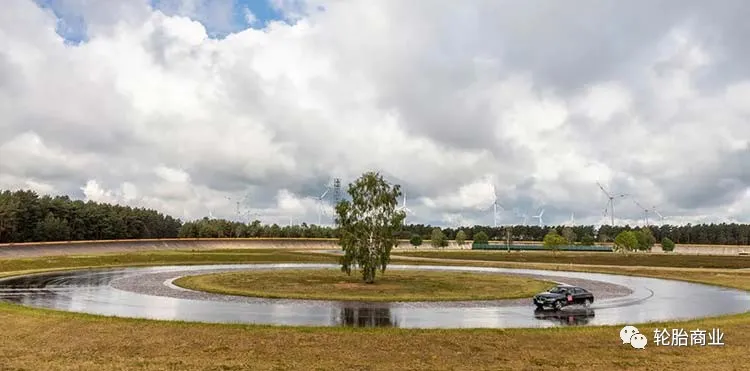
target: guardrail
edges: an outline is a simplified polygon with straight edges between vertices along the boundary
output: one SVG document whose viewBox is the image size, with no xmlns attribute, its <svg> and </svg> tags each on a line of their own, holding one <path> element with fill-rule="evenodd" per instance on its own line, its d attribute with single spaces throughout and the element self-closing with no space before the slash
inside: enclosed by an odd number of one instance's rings
<svg viewBox="0 0 750 371">
<path fill-rule="evenodd" d="M 543 251 L 550 250 L 541 245 L 525 245 L 513 244 L 509 245 L 499 244 L 480 244 L 474 243 L 472 246 L 472 250 L 494 250 L 527 251 Z M 596 245 L 592 246 L 574 245 L 567 245 L 565 246 L 560 246 L 558 250 L 561 251 L 572 251 L 595 252 L 611 252 L 613 251 L 611 246 L 604 246 Z"/>
</svg>

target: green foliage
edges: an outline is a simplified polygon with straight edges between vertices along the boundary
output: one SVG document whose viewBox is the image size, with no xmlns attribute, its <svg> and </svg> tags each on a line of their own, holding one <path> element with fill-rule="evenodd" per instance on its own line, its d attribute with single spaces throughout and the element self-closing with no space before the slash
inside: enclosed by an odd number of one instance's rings
<svg viewBox="0 0 750 371">
<path fill-rule="evenodd" d="M 431 239 L 430 243 L 433 247 L 438 248 L 444 247 L 448 246 L 448 241 L 445 235 L 440 228 L 434 228 L 432 231 L 431 235 Z"/>
<path fill-rule="evenodd" d="M 50 241 L 65 241 L 70 240 L 70 229 L 66 220 L 56 217 L 52 213 L 48 213 L 44 219 L 37 224 L 36 231 L 37 236 L 41 236 Z"/>
<path fill-rule="evenodd" d="M 675 246 L 675 244 L 670 238 L 666 237 L 664 237 L 661 242 L 662 250 L 666 252 L 670 252 L 674 250 Z"/>
<path fill-rule="evenodd" d="M 586 246 L 594 246 L 596 243 L 594 237 L 588 234 L 585 234 L 581 239 L 581 240 L 580 244 Z"/>
<path fill-rule="evenodd" d="M 40 196 L 34 191 L 0 191 L 0 243 L 19 242 L 86 240 L 136 239 L 147 238 L 176 238 L 181 227 L 181 221 L 153 210 L 92 202 L 74 201 L 66 196 Z"/>
<path fill-rule="evenodd" d="M 463 230 L 459 230 L 456 234 L 455 240 L 458 245 L 461 246 L 465 244 L 466 240 L 467 239 L 466 234 Z"/>
<path fill-rule="evenodd" d="M 335 238 L 338 236 L 334 228 L 315 225 L 309 225 L 305 223 L 290 226 L 288 225 L 280 226 L 276 224 L 268 225 L 263 225 L 260 221 L 256 220 L 250 223 L 246 224 L 234 221 L 229 221 L 222 219 L 211 219 L 205 218 L 203 219 L 184 223 L 179 233 L 179 237 L 184 238 L 283 238 Z"/>
<path fill-rule="evenodd" d="M 345 200 L 336 205 L 337 223 L 340 235 L 339 242 L 344 252 L 340 260 L 343 271 L 350 275 L 353 266 L 359 268 L 366 283 L 374 283 L 377 270 L 384 272 L 389 261 L 392 248 L 397 244 L 396 232 L 400 229 L 405 216 L 404 212 L 396 210 L 397 204 L 397 199 L 401 194 L 400 185 L 392 185 L 385 181 L 380 174 L 373 172 L 367 172 L 348 187 L 348 192 L 352 199 L 351 201 Z"/>
<path fill-rule="evenodd" d="M 488 244 L 489 242 L 489 238 L 487 234 L 483 231 L 481 231 L 475 234 L 474 235 L 473 242 L 479 244 Z"/>
<path fill-rule="evenodd" d="M 577 236 L 573 229 L 569 227 L 564 227 L 562 231 L 562 236 L 567 240 L 568 244 L 574 244 L 577 239 Z"/>
<path fill-rule="evenodd" d="M 650 251 L 656 242 L 656 240 L 653 234 L 649 228 L 644 227 L 639 230 L 632 233 L 635 233 L 638 243 L 637 249 L 641 251 Z"/>
<path fill-rule="evenodd" d="M 63 240 L 100 240 L 156 238 L 233 238 L 263 237 L 268 238 L 339 238 L 338 228 L 303 224 L 291 225 L 263 224 L 257 220 L 250 223 L 206 218 L 185 222 L 154 210 L 76 200 L 72 200 L 66 196 L 41 196 L 31 191 L 0 191 L 0 243 L 10 243 Z M 675 226 L 663 225 L 650 227 L 655 242 L 668 238 L 677 244 L 711 244 L 750 245 L 750 224 L 722 223 Z M 597 228 L 592 225 L 577 225 L 565 228 L 559 233 L 572 240 L 568 228 L 580 239 L 582 245 L 590 245 L 591 241 L 585 236 L 595 236 L 600 242 L 611 242 L 620 232 L 633 230 L 630 226 L 617 226 L 603 225 Z M 510 228 L 512 241 L 542 241 L 549 229 L 535 225 L 517 225 Z M 462 228 L 468 238 L 479 244 L 487 244 L 490 240 L 481 236 L 496 236 L 505 241 L 505 227 L 472 226 Z M 429 236 L 434 226 L 421 224 L 402 225 L 396 233 L 397 238 L 408 239 L 414 234 Z M 445 227 L 442 232 L 450 239 L 456 238 L 459 230 Z M 646 248 L 649 238 L 637 237 Z"/>
<path fill-rule="evenodd" d="M 615 250 L 620 251 L 633 251 L 637 249 L 639 245 L 638 237 L 636 232 L 630 231 L 624 231 L 619 233 L 616 237 L 614 241 L 614 246 Z"/>
<path fill-rule="evenodd" d="M 558 251 L 560 247 L 568 244 L 566 238 L 558 234 L 556 230 L 552 229 L 549 233 L 546 234 L 543 240 L 543 245 L 544 247 L 553 251 Z"/>
<path fill-rule="evenodd" d="M 415 248 L 421 245 L 423 241 L 421 236 L 417 234 L 415 234 L 411 236 L 410 240 L 410 244 L 414 246 Z"/>
</svg>

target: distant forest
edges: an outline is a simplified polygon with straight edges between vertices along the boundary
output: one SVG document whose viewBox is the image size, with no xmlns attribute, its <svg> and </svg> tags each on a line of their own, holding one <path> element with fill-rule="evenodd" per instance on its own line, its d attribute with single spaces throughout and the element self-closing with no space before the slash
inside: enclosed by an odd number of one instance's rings
<svg viewBox="0 0 750 371">
<path fill-rule="evenodd" d="M 0 195 L 0 243 L 24 242 L 127 239 L 190 238 L 237 238 L 260 237 L 293 238 L 338 238 L 337 231 L 333 227 L 303 224 L 297 225 L 264 225 L 258 220 L 248 223 L 206 218 L 188 222 L 149 209 L 73 200 L 66 196 L 40 196 L 32 191 L 2 191 Z M 678 244 L 701 244 L 750 245 L 750 224 L 723 224 L 675 225 L 649 226 L 657 242 L 666 236 Z M 602 226 L 597 230 L 595 226 L 511 226 L 511 241 L 541 241 L 552 228 L 563 234 L 565 228 L 570 228 L 565 234 L 571 236 L 578 243 L 590 241 L 611 242 L 620 231 L 637 229 L 641 226 Z M 506 235 L 505 227 L 473 226 L 462 228 L 441 228 L 448 239 L 454 239 L 458 230 L 464 230 L 469 240 L 482 230 L 493 240 L 505 241 Z M 399 237 L 406 239 L 418 234 L 424 239 L 430 238 L 434 226 L 417 224 L 404 226 Z"/>
</svg>

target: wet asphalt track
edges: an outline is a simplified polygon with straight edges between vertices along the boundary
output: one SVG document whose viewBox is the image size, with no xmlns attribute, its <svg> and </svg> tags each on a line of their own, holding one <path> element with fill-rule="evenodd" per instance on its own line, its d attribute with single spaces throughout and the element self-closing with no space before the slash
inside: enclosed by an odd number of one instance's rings
<svg viewBox="0 0 750 371">
<path fill-rule="evenodd" d="M 750 311 L 750 292 L 670 280 L 591 273 L 476 267 L 392 265 L 388 269 L 424 269 L 516 274 L 582 286 L 594 292 L 597 301 L 588 309 L 571 307 L 558 311 L 536 311 L 529 299 L 453 302 L 375 303 L 253 298 L 213 294 L 182 289 L 170 284 L 174 279 L 187 275 L 254 269 L 315 268 L 339 269 L 335 264 L 250 264 L 240 265 L 168 266 L 163 267 L 106 269 L 60 272 L 0 279 L 0 300 L 35 307 L 113 316 L 206 322 L 325 326 L 392 326 L 408 328 L 475 328 L 548 327 L 566 325 L 611 325 L 687 319 Z"/>
</svg>

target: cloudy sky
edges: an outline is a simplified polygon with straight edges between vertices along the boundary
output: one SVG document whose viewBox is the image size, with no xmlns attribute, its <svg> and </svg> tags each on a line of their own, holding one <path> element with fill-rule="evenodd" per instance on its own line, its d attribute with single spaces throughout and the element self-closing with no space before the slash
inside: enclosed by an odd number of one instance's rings
<svg viewBox="0 0 750 371">
<path fill-rule="evenodd" d="M 280 223 L 318 223 L 317 198 L 336 176 L 345 186 L 366 170 L 376 170 L 403 187 L 411 211 L 407 221 L 444 225 L 493 223 L 493 191 L 498 197 L 498 224 L 538 223 L 532 216 L 544 208 L 544 224 L 566 223 L 574 213 L 575 223 L 601 224 L 607 199 L 597 181 L 613 194 L 628 193 L 614 205 L 620 222 L 638 223 L 644 213 L 633 200 L 664 215 L 669 223 L 750 221 L 750 43 L 749 3 L 742 0 L 707 1 L 637 1 L 362 0 L 4 0 L 0 18 L 0 187 L 155 208 L 180 218 L 220 217 L 235 218 L 237 201 L 243 216 Z"/>
</svg>

